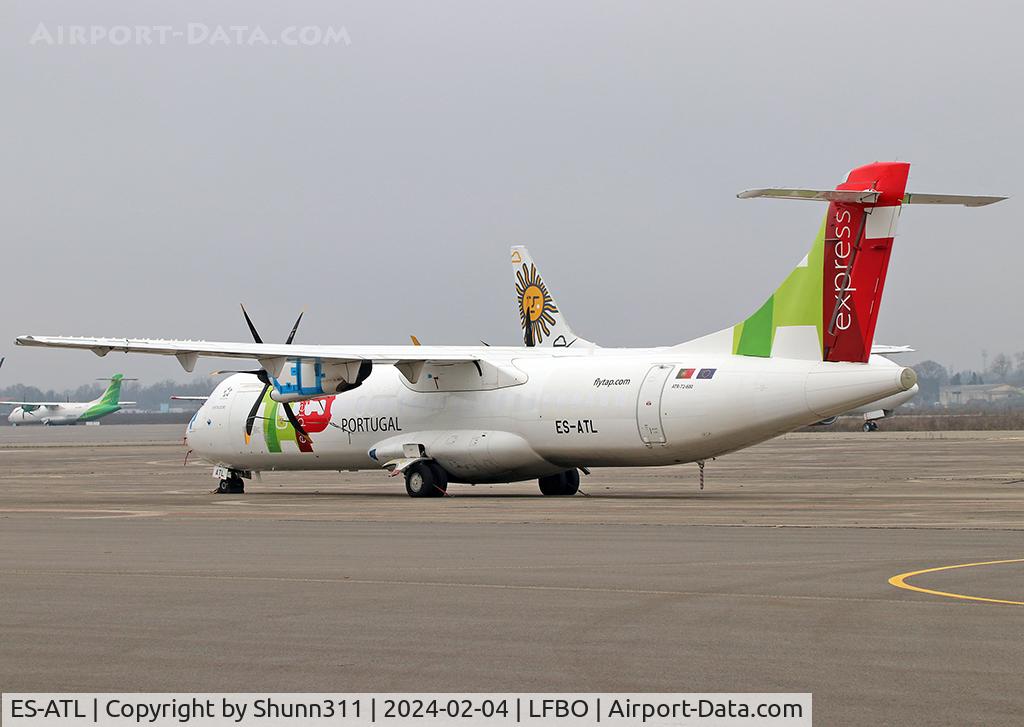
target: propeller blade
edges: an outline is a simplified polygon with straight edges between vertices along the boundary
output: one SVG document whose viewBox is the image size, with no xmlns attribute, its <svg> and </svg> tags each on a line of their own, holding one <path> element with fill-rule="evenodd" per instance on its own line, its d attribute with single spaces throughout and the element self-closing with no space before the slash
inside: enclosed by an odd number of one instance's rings
<svg viewBox="0 0 1024 727">
<path fill-rule="evenodd" d="M 259 334 L 246 310 L 242 304 L 240 304 L 245 320 L 252 335 L 256 343 L 260 344 L 264 343 Z"/>
<path fill-rule="evenodd" d="M 264 382 L 264 386 L 252 407 L 246 419 L 245 432 L 245 443 L 249 444 L 256 416 L 270 385 Z"/>
<path fill-rule="evenodd" d="M 285 342 L 286 346 L 292 344 L 294 338 L 305 311 L 303 310 L 299 315 L 292 329 Z"/>
<path fill-rule="evenodd" d="M 281 404 L 289 421 L 297 433 L 307 438 L 307 440 L 310 439 L 309 435 L 305 430 L 299 420 L 295 415 L 290 405 L 286 402 Z"/>
</svg>

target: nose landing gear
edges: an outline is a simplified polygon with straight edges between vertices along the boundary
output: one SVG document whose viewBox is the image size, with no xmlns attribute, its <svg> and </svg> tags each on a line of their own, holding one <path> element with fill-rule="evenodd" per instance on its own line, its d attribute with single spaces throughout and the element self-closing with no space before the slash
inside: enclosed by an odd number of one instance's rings
<svg viewBox="0 0 1024 727">
<path fill-rule="evenodd" d="M 244 494 L 244 481 L 242 478 L 241 473 L 235 470 L 222 470 L 217 473 L 220 477 L 215 493 L 220 494 Z"/>
</svg>

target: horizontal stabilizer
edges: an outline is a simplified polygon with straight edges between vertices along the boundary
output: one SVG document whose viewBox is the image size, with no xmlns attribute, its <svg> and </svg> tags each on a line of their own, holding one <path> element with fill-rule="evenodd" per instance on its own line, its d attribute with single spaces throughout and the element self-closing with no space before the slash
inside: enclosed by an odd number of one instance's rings
<svg viewBox="0 0 1024 727">
<path fill-rule="evenodd" d="M 761 188 L 742 191 L 736 196 L 741 199 L 760 198 L 788 199 L 867 204 L 874 204 L 880 196 L 880 192 L 873 190 L 820 190 L 793 188 Z"/>
<path fill-rule="evenodd" d="M 906 193 L 903 200 L 903 204 L 961 205 L 969 207 L 977 207 L 990 205 L 1008 198 L 1004 196 L 957 195 L 942 194 Z"/>
<path fill-rule="evenodd" d="M 736 196 L 741 199 L 761 198 L 836 202 L 873 205 L 878 200 L 879 192 L 872 190 L 823 190 L 792 188 L 763 188 L 742 191 Z M 1008 198 L 1004 196 L 964 195 L 917 193 L 905 193 L 902 204 L 959 205 L 970 207 L 988 206 Z"/>
<path fill-rule="evenodd" d="M 905 345 L 895 345 L 873 344 L 871 348 L 871 354 L 876 355 L 890 355 L 908 353 L 916 352 L 912 347 Z"/>
</svg>

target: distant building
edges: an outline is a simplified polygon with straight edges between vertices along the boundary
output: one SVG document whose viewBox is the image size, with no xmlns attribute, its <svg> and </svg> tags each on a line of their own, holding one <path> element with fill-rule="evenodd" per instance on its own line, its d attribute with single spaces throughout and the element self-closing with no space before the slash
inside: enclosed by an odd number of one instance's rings
<svg viewBox="0 0 1024 727">
<path fill-rule="evenodd" d="M 939 402 L 943 407 L 958 406 L 973 402 L 988 403 L 997 403 L 1024 397 L 1024 389 L 1007 384 L 964 384 L 960 385 L 949 385 L 940 387 Z"/>
</svg>

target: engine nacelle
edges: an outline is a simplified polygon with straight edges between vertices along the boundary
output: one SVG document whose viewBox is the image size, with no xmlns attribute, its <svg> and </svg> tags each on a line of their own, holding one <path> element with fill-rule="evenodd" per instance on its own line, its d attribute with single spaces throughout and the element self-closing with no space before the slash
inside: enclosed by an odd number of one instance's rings
<svg viewBox="0 0 1024 727">
<path fill-rule="evenodd" d="M 372 372 L 372 361 L 354 361 L 323 364 L 319 359 L 288 359 L 282 367 L 279 377 L 272 377 L 274 389 L 271 393 L 271 399 L 280 402 L 296 402 L 327 395 L 342 393 L 360 386 Z"/>
</svg>

